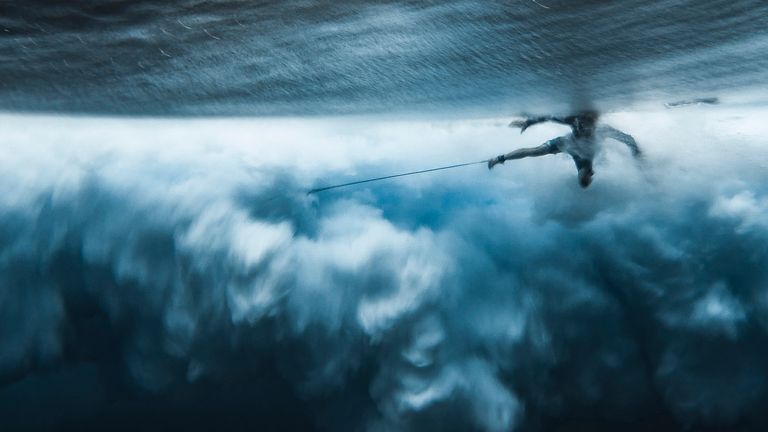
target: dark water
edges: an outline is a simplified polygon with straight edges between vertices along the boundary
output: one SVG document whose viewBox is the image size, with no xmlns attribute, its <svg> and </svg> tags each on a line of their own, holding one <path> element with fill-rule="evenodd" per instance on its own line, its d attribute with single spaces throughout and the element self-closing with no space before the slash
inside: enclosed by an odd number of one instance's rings
<svg viewBox="0 0 768 432">
<path fill-rule="evenodd" d="M 633 102 L 657 102 L 736 91 L 763 90 L 768 80 L 768 2 L 757 0 L 578 1 L 554 0 L 419 2 L 365 2 L 121 1 L 90 1 L 68 2 L 32 0 L 0 2 L 0 106 L 1 110 L 146 115 L 267 115 L 358 113 L 468 112 L 492 115 L 532 109 L 565 109 L 584 106 L 611 109 Z"/>
</svg>

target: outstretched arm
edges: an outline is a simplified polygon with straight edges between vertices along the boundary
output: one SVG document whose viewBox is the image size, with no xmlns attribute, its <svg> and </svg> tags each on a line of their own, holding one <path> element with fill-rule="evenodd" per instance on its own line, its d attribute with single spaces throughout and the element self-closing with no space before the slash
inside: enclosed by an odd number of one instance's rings
<svg viewBox="0 0 768 432">
<path fill-rule="evenodd" d="M 508 125 L 511 127 L 517 127 L 521 128 L 521 133 L 525 131 L 529 127 L 536 124 L 551 121 L 563 124 L 571 125 L 567 118 L 551 116 L 541 116 L 539 117 L 528 118 L 524 120 L 517 120 L 513 121 Z"/>
<path fill-rule="evenodd" d="M 518 149 L 506 154 L 497 156 L 496 158 L 493 158 L 488 161 L 488 168 L 490 169 L 494 167 L 494 166 L 507 160 L 522 159 L 522 158 L 531 157 L 543 156 L 543 155 L 559 153 L 561 151 L 550 141 L 537 147 Z"/>
<path fill-rule="evenodd" d="M 610 126 L 600 126 L 600 132 L 607 138 L 611 138 L 618 141 L 623 143 L 629 147 L 634 157 L 640 156 L 641 152 L 634 138 L 630 135 L 620 131 Z"/>
</svg>

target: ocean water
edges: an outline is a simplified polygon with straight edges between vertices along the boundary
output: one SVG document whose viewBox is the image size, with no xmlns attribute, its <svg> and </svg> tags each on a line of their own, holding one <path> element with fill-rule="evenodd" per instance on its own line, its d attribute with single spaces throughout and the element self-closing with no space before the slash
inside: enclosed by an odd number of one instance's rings
<svg viewBox="0 0 768 432">
<path fill-rule="evenodd" d="M 629 103 L 658 102 L 749 89 L 765 99 L 768 6 L 763 0 L 653 1 L 552 1 L 352 2 L 134 1 L 82 1 L 71 3 L 36 1 L 0 3 L 0 109 L 8 111 L 145 115 L 314 115 L 376 113 L 506 116 L 528 110 L 565 111 L 576 108 L 621 109 Z"/>
<path fill-rule="evenodd" d="M 354 430 L 379 431 L 766 430 L 768 422 L 768 243 L 767 2 L 755 1 L 633 1 L 398 2 L 64 1 L 0 2 L 0 430 Z M 569 132 L 562 124 L 539 124 L 522 133 L 507 124 L 521 114 L 562 114 L 585 108 L 600 110 L 600 121 L 635 136 L 644 156 L 636 160 L 621 142 L 600 143 L 592 186 L 580 189 L 572 161 L 564 154 L 510 161 L 490 171 L 482 164 L 307 194 L 311 188 L 488 158 Z M 713 97 L 718 103 L 664 104 Z"/>
</svg>

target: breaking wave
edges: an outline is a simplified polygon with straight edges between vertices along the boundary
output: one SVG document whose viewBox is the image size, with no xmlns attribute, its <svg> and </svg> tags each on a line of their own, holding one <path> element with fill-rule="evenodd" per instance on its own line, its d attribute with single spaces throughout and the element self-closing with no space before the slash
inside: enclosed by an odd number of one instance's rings
<svg viewBox="0 0 768 432">
<path fill-rule="evenodd" d="M 488 172 L 479 166 L 307 196 L 305 190 L 319 184 L 489 156 L 563 132 L 556 126 L 538 126 L 518 139 L 500 120 L 413 122 L 375 119 L 175 120 L 104 119 L 4 116 L 0 130 L 6 143 L 0 159 L 0 355 L 0 423 L 10 427 L 98 427 L 103 421 L 129 428 L 193 427 L 342 430 L 483 430 L 644 427 L 661 429 L 766 426 L 768 363 L 768 202 L 764 110 L 701 107 L 673 112 L 614 113 L 604 120 L 635 135 L 647 156 L 636 166 L 624 148 L 606 146 L 596 165 L 595 184 L 585 192 L 578 187 L 570 160 L 556 156 L 518 161 Z"/>
</svg>

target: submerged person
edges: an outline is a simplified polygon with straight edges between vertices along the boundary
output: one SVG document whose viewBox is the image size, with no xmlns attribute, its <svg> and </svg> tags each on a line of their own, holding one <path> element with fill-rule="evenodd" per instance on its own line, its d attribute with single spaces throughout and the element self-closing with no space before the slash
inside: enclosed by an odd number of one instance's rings
<svg viewBox="0 0 768 432">
<path fill-rule="evenodd" d="M 489 160 L 488 165 L 489 170 L 500 163 L 510 160 L 554 154 L 564 152 L 569 154 L 573 159 L 576 165 L 579 183 L 583 189 L 591 184 L 594 173 L 592 164 L 599 142 L 609 137 L 628 145 L 634 157 L 639 157 L 641 153 L 633 137 L 616 129 L 606 125 L 597 126 L 598 114 L 594 112 L 583 112 L 578 114 L 565 117 L 546 116 L 510 122 L 510 127 L 520 127 L 522 134 L 529 126 L 548 121 L 555 122 L 571 126 L 572 133 L 552 139 L 537 147 L 518 149 Z"/>
</svg>

